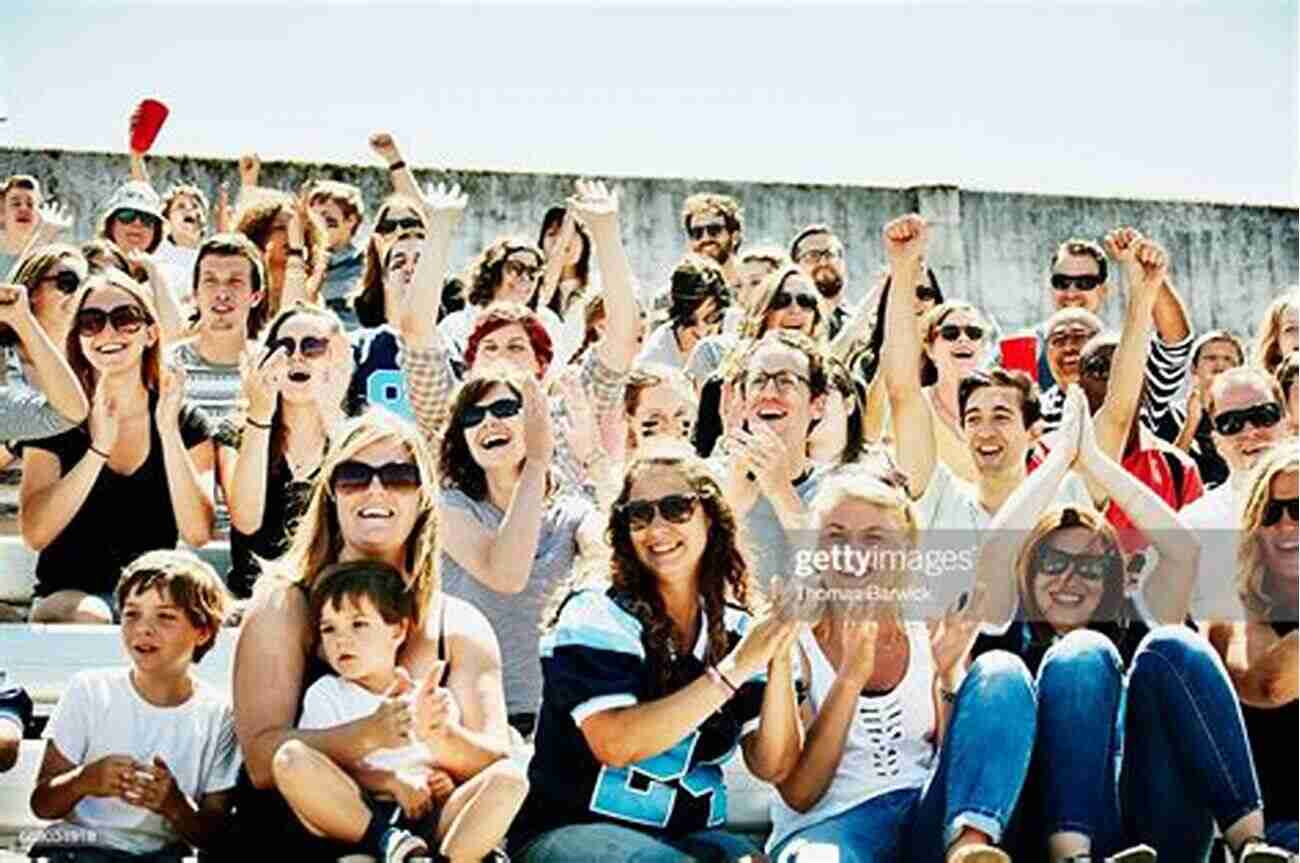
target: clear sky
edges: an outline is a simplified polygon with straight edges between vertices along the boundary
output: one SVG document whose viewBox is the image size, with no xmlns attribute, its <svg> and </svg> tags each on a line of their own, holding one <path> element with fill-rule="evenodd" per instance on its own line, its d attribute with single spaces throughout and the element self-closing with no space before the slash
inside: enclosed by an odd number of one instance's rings
<svg viewBox="0 0 1300 863">
<path fill-rule="evenodd" d="M 254 147 L 266 158 L 370 162 L 367 133 L 390 128 L 415 165 L 579 173 L 600 176 L 670 176 L 899 186 L 945 182 L 978 189 L 1296 205 L 1297 199 L 1297 1 L 1206 4 L 1136 3 L 907 4 L 661 4 L 414 6 L 93 3 L 85 9 L 46 0 L 5 0 L 0 17 L 0 108 L 8 108 L 0 145 L 123 150 L 129 109 L 143 96 L 159 96 L 173 109 L 157 152 L 232 156 Z"/>
</svg>

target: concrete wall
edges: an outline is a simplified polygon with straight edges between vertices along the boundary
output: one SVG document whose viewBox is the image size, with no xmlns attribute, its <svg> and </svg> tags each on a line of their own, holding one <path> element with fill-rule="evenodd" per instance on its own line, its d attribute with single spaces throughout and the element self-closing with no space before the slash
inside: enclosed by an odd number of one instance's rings
<svg viewBox="0 0 1300 863">
<path fill-rule="evenodd" d="M 1298 211 L 1288 208 L 1090 198 L 1072 198 L 927 187 L 909 189 L 718 182 L 702 180 L 626 178 L 617 181 L 624 193 L 624 235 L 636 272 L 646 288 L 660 287 L 685 246 L 677 221 L 682 200 L 693 191 L 710 190 L 738 196 L 745 208 L 747 244 L 774 241 L 783 247 L 800 227 L 816 220 L 830 223 L 847 243 L 852 296 L 858 296 L 884 262 L 878 239 L 882 224 L 895 215 L 918 210 L 936 225 L 930 256 L 948 295 L 966 297 L 995 316 L 1005 332 L 1041 321 L 1050 303 L 1045 286 L 1048 256 L 1060 240 L 1074 236 L 1097 238 L 1120 224 L 1133 224 L 1171 249 L 1175 283 L 1186 298 L 1197 330 L 1223 326 L 1244 333 L 1252 331 L 1259 314 L 1283 287 L 1298 281 Z M 470 193 L 470 205 L 453 250 L 453 261 L 461 265 L 500 233 L 519 233 L 534 238 L 544 210 L 571 192 L 574 176 L 457 170 L 452 177 Z M 17 171 L 36 175 L 51 195 L 75 211 L 77 237 L 87 237 L 114 187 L 129 174 L 127 158 L 118 154 L 0 149 L 0 178 Z M 309 177 L 328 177 L 358 184 L 372 209 L 390 189 L 385 171 L 371 166 L 271 162 L 263 166 L 263 184 L 290 190 Z M 194 182 L 214 196 L 220 182 L 229 181 L 236 192 L 239 177 L 233 160 L 158 157 L 149 161 L 155 184 L 161 191 L 177 181 Z M 435 172 L 416 171 L 421 181 L 446 178 Z M 1108 316 L 1115 321 L 1119 304 L 1112 301 Z"/>
</svg>

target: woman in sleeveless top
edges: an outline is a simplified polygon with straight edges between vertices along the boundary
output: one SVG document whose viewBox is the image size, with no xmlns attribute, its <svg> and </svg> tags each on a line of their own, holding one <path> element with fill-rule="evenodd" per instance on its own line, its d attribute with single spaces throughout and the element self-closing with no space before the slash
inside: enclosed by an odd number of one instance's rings
<svg viewBox="0 0 1300 863">
<path fill-rule="evenodd" d="M 844 863 L 892 863 L 896 861 L 991 863 L 1008 859 L 996 846 L 1013 812 L 1029 765 L 1034 732 L 1034 694 L 1024 664 L 1009 654 L 989 654 L 966 671 L 963 661 L 977 630 L 969 611 L 954 612 L 929 625 L 902 598 L 915 585 L 900 562 L 917 549 L 918 526 L 906 494 L 860 465 L 839 467 L 827 475 L 811 505 L 819 551 L 830 566 L 797 594 L 817 621 L 798 638 L 802 679 L 808 688 L 802 714 L 807 736 L 795 768 L 778 784 L 768 854 L 773 861 L 821 860 L 835 848 Z"/>
<path fill-rule="evenodd" d="M 1209 644 L 1185 623 L 1200 551 L 1199 541 L 1159 496 L 1099 449 L 1083 391 L 1071 386 L 1055 449 L 996 514 L 980 552 L 977 575 L 984 602 L 983 614 L 998 635 L 981 639 L 972 652 L 994 646 L 1015 652 L 1037 676 L 1038 721 L 1034 763 L 1025 795 L 1024 840 L 1029 857 L 1047 852 L 1053 862 L 1087 863 L 1120 852 L 1124 861 L 1207 861 L 1216 823 L 1239 861 L 1278 860 L 1263 843 L 1264 823 L 1258 785 L 1239 706 L 1227 674 Z M 1102 488 L 1151 542 L 1156 562 L 1131 598 L 1125 588 L 1129 564 L 1114 528 L 1094 509 L 1053 506 L 1062 479 L 1071 468 Z"/>
<path fill-rule="evenodd" d="M 343 427 L 321 467 L 322 482 L 316 487 L 288 554 L 277 563 L 276 576 L 258 585 L 236 649 L 233 696 L 236 729 L 245 763 L 236 799 L 236 825 L 228 855 L 246 858 L 250 847 L 274 859 L 315 859 L 334 850 L 307 834 L 274 789 L 273 759 L 284 744 L 296 740 L 342 763 L 355 763 L 390 733 L 412 734 L 413 723 L 430 721 L 435 693 L 450 691 L 461 713 L 444 736 L 454 765 L 449 771 L 459 783 L 481 775 L 490 782 L 518 782 L 518 772 L 508 760 L 508 738 L 498 642 L 487 620 L 469 604 L 443 595 L 437 579 L 437 529 L 432 465 L 416 428 L 385 412 L 372 410 Z M 404 644 L 398 660 L 413 680 L 421 681 L 441 655 L 449 664 L 445 687 L 431 688 L 429 701 L 412 704 L 389 698 L 368 718 L 332 729 L 309 731 L 296 729 L 304 690 L 325 670 L 311 625 L 307 594 L 317 575 L 329 564 L 361 559 L 381 560 L 397 568 L 406 577 L 420 609 L 417 630 Z"/>
</svg>

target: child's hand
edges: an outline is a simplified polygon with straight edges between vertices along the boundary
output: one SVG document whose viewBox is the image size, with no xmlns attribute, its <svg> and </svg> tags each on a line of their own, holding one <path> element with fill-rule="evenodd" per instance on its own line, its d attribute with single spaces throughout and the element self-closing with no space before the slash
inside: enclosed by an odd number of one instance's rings
<svg viewBox="0 0 1300 863">
<path fill-rule="evenodd" d="M 131 787 L 132 777 L 137 768 L 136 762 L 132 757 L 123 755 L 109 755 L 88 764 L 82 769 L 82 779 L 87 787 L 86 795 L 98 797 L 117 797 L 125 799 L 124 794 Z"/>
<path fill-rule="evenodd" d="M 176 797 L 181 793 L 169 768 L 159 755 L 155 755 L 151 769 L 133 771 L 130 785 L 123 796 L 126 801 L 168 818 L 168 813 L 174 811 L 173 805 Z"/>
<path fill-rule="evenodd" d="M 409 675 L 400 666 L 396 669 L 397 680 L 384 695 L 384 699 L 367 720 L 370 748 L 400 748 L 410 743 L 412 739 L 412 724 L 414 715 L 408 695 L 411 685 Z"/>
<path fill-rule="evenodd" d="M 434 801 L 428 784 L 422 781 L 415 781 L 403 774 L 399 773 L 393 775 L 391 793 L 401 807 L 405 816 L 412 820 L 418 820 L 430 813 Z"/>
<path fill-rule="evenodd" d="M 441 807 L 454 791 L 456 787 L 454 781 L 448 773 L 439 769 L 432 769 L 428 778 L 428 789 L 431 793 L 433 802 Z"/>
</svg>

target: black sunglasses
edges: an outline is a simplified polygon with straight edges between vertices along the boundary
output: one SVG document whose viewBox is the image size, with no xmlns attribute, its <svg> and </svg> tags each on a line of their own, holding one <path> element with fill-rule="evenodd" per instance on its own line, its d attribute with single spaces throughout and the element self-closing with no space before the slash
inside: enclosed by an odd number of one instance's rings
<svg viewBox="0 0 1300 863">
<path fill-rule="evenodd" d="M 337 465 L 330 476 L 330 488 L 336 493 L 348 493 L 362 491 L 371 485 L 373 478 L 377 476 L 384 488 L 391 490 L 410 490 L 420 487 L 419 467 L 414 462 L 391 462 L 378 466 L 355 460 L 348 460 Z"/>
<path fill-rule="evenodd" d="M 80 287 L 81 279 L 75 272 L 65 270 L 55 275 L 50 275 L 41 279 L 39 283 L 54 282 L 57 290 L 64 294 L 71 295 Z"/>
<path fill-rule="evenodd" d="M 1293 497 L 1288 499 L 1270 498 L 1263 512 L 1262 521 L 1262 526 L 1272 526 L 1278 523 L 1285 512 L 1293 522 L 1300 522 L 1300 498 Z"/>
<path fill-rule="evenodd" d="M 130 208 L 126 208 L 115 211 L 113 215 L 113 219 L 122 224 L 132 224 L 138 221 L 141 221 L 147 224 L 155 224 L 159 222 L 158 218 L 149 213 Z"/>
<path fill-rule="evenodd" d="M 1059 291 L 1072 290 L 1087 292 L 1094 290 L 1104 283 L 1104 279 L 1098 275 L 1082 275 L 1074 276 L 1062 274 L 1052 274 L 1051 279 L 1051 284 L 1054 289 Z"/>
<path fill-rule="evenodd" d="M 1271 428 L 1281 420 L 1282 414 L 1280 406 L 1274 402 L 1267 402 L 1236 410 L 1225 411 L 1216 415 L 1213 421 L 1214 428 L 1220 435 L 1231 436 L 1243 430 L 1247 423 L 1259 428 Z"/>
<path fill-rule="evenodd" d="M 984 328 L 973 325 L 967 325 L 961 326 L 953 324 L 942 325 L 937 332 L 944 341 L 956 342 L 963 333 L 971 340 L 977 342 L 982 340 L 985 332 Z"/>
<path fill-rule="evenodd" d="M 1111 577 L 1117 577 L 1123 568 L 1120 559 L 1115 553 L 1095 554 L 1075 554 L 1053 547 L 1045 542 L 1038 546 L 1036 561 L 1036 569 L 1040 574 L 1050 576 L 1059 576 L 1070 570 L 1075 575 L 1087 581 L 1099 581 Z"/>
<path fill-rule="evenodd" d="M 915 293 L 916 300 L 939 303 L 941 300 L 939 291 L 933 287 L 928 285 L 917 286 Z"/>
<path fill-rule="evenodd" d="M 305 336 L 296 342 L 292 337 L 283 337 L 276 340 L 275 348 L 283 348 L 287 357 L 291 357 L 299 350 L 304 358 L 318 358 L 323 356 L 328 352 L 330 340 L 313 336 Z"/>
<path fill-rule="evenodd" d="M 675 524 L 684 524 L 692 517 L 698 498 L 696 494 L 672 494 L 656 500 L 632 500 L 618 507 L 617 512 L 626 522 L 631 531 L 645 530 L 653 521 L 656 510 L 669 522 Z"/>
<path fill-rule="evenodd" d="M 518 399 L 504 398 L 486 405 L 473 405 L 466 408 L 461 416 L 460 423 L 461 427 L 467 429 L 475 427 L 482 423 L 490 412 L 496 419 L 506 419 L 517 415 L 522 407 L 522 402 Z"/>
<path fill-rule="evenodd" d="M 79 335 L 85 337 L 95 336 L 102 332 L 110 322 L 115 330 L 124 334 L 132 334 L 140 330 L 150 320 L 136 305 L 120 305 L 106 312 L 100 309 L 81 309 L 76 315 L 76 329 Z"/>
<path fill-rule="evenodd" d="M 696 227 L 691 227 L 688 231 L 690 237 L 694 240 L 702 240 L 706 234 L 711 238 L 717 238 L 727 230 L 725 223 L 715 223 Z"/>
<path fill-rule="evenodd" d="M 522 278 L 530 281 L 538 279 L 542 269 L 541 266 L 531 266 L 518 261 L 507 260 L 504 265 L 504 271 L 515 278 Z"/>
<path fill-rule="evenodd" d="M 424 227 L 423 221 L 416 217 L 407 217 L 396 219 L 386 218 L 378 222 L 375 228 L 376 232 L 382 234 L 388 234 L 398 230 L 404 230 L 420 228 Z"/>
<path fill-rule="evenodd" d="M 793 303 L 808 311 L 815 311 L 818 306 L 817 298 L 811 294 L 807 293 L 792 294 L 784 290 L 780 290 L 774 294 L 769 307 L 769 311 L 777 311 L 787 308 Z"/>
</svg>

